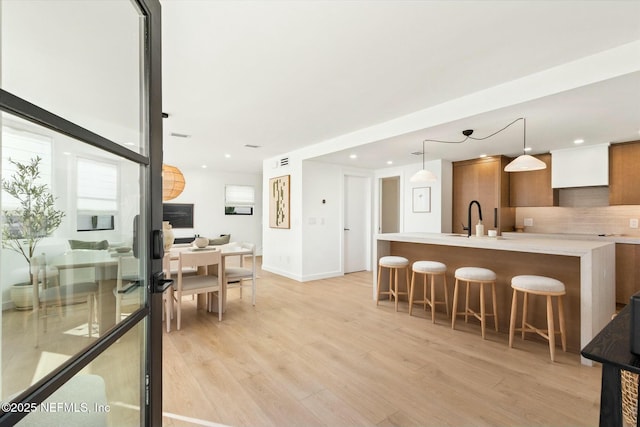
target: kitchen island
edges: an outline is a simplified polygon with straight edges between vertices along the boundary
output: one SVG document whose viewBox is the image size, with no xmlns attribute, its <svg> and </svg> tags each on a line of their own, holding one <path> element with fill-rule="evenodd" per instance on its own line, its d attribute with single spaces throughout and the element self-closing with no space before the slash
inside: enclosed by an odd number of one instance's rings
<svg viewBox="0 0 640 427">
<path fill-rule="evenodd" d="M 405 256 L 411 262 L 422 260 L 440 261 L 446 264 L 449 291 L 452 295 L 455 269 L 464 266 L 474 266 L 492 269 L 497 275 L 498 312 L 500 332 L 507 334 L 511 301 L 510 279 L 516 275 L 530 274 L 552 277 L 562 281 L 566 285 L 565 312 L 567 327 L 567 350 L 577 354 L 610 320 L 615 310 L 615 244 L 611 242 L 531 238 L 533 239 L 492 237 L 468 237 L 464 235 L 429 233 L 389 233 L 377 235 L 376 260 L 385 255 Z M 543 329 L 546 324 L 545 301 L 532 298 L 529 305 L 530 321 Z M 374 271 L 374 299 L 376 294 L 377 265 Z M 381 288 L 388 288 L 387 278 L 383 274 Z M 583 358 L 584 365 L 592 363 Z M 421 293 L 421 286 L 415 290 Z M 475 301 L 472 293 L 471 301 Z"/>
</svg>

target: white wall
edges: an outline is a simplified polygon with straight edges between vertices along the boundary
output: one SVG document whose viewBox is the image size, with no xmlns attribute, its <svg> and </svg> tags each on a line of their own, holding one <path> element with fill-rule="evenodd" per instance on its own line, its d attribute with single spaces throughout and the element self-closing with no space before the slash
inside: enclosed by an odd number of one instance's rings
<svg viewBox="0 0 640 427">
<path fill-rule="evenodd" d="M 432 160 L 425 163 L 426 168 L 434 173 L 439 179 L 433 183 L 410 183 L 410 177 L 421 168 L 422 164 L 417 164 L 400 167 L 386 168 L 375 171 L 376 182 L 388 177 L 400 176 L 400 232 L 451 232 L 452 188 L 452 167 L 451 162 L 443 160 Z M 413 212 L 413 188 L 431 187 L 431 212 Z M 374 216 L 375 230 L 379 229 L 379 214 L 380 186 L 379 182 L 375 185 L 374 200 L 375 211 Z"/>
<path fill-rule="evenodd" d="M 191 237 L 197 234 L 206 237 L 216 237 L 222 234 L 231 234 L 231 240 L 252 242 L 256 244 L 256 250 L 258 254 L 262 254 L 262 178 L 260 174 L 254 174 L 225 172 L 199 168 L 193 169 L 183 169 L 179 167 L 185 178 L 185 187 L 183 192 L 176 198 L 165 202 L 168 203 L 194 203 L 194 228 L 184 229 L 179 228 L 173 229 L 175 237 Z M 225 187 L 227 185 L 250 185 L 255 187 L 256 203 L 253 215 L 225 215 L 224 211 L 225 195 Z"/>
</svg>

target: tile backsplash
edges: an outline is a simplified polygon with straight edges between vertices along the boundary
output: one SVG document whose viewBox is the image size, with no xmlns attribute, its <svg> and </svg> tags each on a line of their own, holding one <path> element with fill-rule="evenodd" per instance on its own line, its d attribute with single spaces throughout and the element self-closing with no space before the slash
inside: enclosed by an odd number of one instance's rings
<svg viewBox="0 0 640 427">
<path fill-rule="evenodd" d="M 550 233 L 599 234 L 613 234 L 640 237 L 640 228 L 630 228 L 630 219 L 640 219 L 640 205 L 625 205 L 623 206 L 601 206 L 579 207 L 524 207 L 516 208 L 516 226 L 523 226 L 525 218 L 533 220 L 533 226 L 524 226 L 525 232 Z"/>
</svg>

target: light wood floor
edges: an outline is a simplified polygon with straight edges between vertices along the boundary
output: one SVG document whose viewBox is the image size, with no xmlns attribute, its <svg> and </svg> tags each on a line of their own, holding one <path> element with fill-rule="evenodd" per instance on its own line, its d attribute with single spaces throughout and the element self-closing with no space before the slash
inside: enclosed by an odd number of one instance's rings
<svg viewBox="0 0 640 427">
<path fill-rule="evenodd" d="M 581 366 L 578 354 L 564 353 L 558 348 L 556 363 L 550 363 L 547 344 L 516 339 L 514 350 L 508 348 L 506 334 L 488 331 L 486 342 L 481 339 L 478 323 L 460 324 L 454 332 L 444 313 L 438 313 L 435 326 L 430 320 L 430 313 L 414 309 L 415 316 L 409 317 L 406 302 L 397 314 L 386 300 L 378 308 L 372 300 L 372 275 L 366 272 L 350 274 L 340 278 L 301 283 L 261 271 L 256 308 L 251 306 L 249 296 L 240 301 L 235 290 L 230 292 L 228 310 L 220 324 L 215 315 L 196 309 L 192 302 L 186 300 L 182 330 L 164 334 L 164 426 L 193 426 L 204 420 L 200 425 L 263 426 L 425 426 L 431 425 L 516 426 L 592 426 L 598 423 L 601 368 Z M 179 416 L 194 418 L 190 423 Z"/>
</svg>

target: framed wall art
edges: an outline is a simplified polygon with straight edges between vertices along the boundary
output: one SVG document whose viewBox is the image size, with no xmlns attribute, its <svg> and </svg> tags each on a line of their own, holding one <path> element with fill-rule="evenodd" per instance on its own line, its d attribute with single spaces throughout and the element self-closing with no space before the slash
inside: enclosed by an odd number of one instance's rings
<svg viewBox="0 0 640 427">
<path fill-rule="evenodd" d="M 290 175 L 286 175 L 284 176 L 276 177 L 269 179 L 269 227 L 271 228 L 290 229 Z"/>
<path fill-rule="evenodd" d="M 418 213 L 431 212 L 431 203 L 430 199 L 431 193 L 431 187 L 418 187 L 413 189 L 412 208 L 413 212 Z"/>
</svg>

